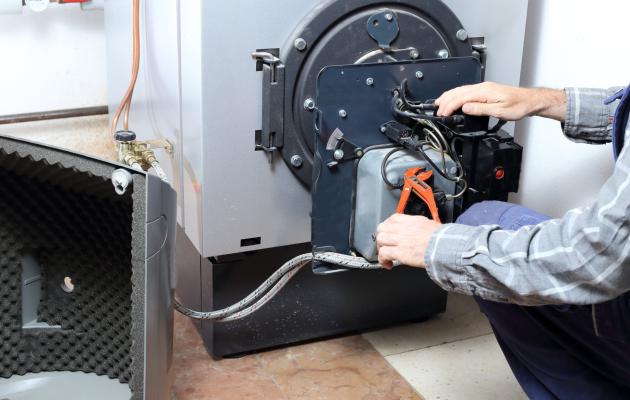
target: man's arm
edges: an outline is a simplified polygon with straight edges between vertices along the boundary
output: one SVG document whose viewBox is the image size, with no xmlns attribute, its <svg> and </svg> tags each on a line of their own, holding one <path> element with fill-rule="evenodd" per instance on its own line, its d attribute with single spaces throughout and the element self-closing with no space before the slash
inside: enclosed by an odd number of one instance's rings
<svg viewBox="0 0 630 400">
<path fill-rule="evenodd" d="M 426 267 L 432 279 L 445 289 L 483 297 L 487 299 L 530 305 L 562 303 L 591 304 L 608 300 L 630 290 L 630 268 L 625 267 L 630 257 L 630 222 L 627 217 L 630 212 L 630 155 L 627 147 L 619 158 L 613 175 L 600 192 L 597 203 L 591 207 L 572 210 L 563 219 L 549 221 L 537 226 L 523 228 L 517 231 L 505 231 L 495 226 L 471 227 L 453 224 L 442 226 L 421 217 L 394 216 L 380 226 L 378 234 L 379 260 L 387 266 L 394 260 L 407 265 Z M 565 133 L 575 140 L 601 143 L 610 140 L 609 121 L 601 116 L 613 114 L 613 106 L 604 106 L 603 101 L 607 94 L 614 94 L 614 89 L 606 91 L 566 89 Z"/>
<path fill-rule="evenodd" d="M 466 114 L 477 116 L 490 116 L 509 121 L 515 121 L 531 116 L 539 116 L 563 122 L 567 111 L 567 99 L 565 91 L 545 88 L 525 88 L 513 87 L 490 82 L 485 82 L 480 84 L 464 86 L 446 92 L 435 101 L 439 107 L 437 114 L 441 116 L 449 116 L 460 109 Z"/>
<path fill-rule="evenodd" d="M 573 141 L 596 144 L 611 142 L 612 117 L 616 108 L 616 103 L 605 105 L 605 100 L 622 88 L 616 87 L 608 89 L 591 89 L 569 88 L 562 90 L 543 88 L 519 88 L 488 82 L 480 84 L 460 87 L 444 93 L 436 102 L 439 106 L 438 115 L 447 116 L 460 109 L 466 114 L 481 116 L 490 116 L 509 121 L 515 121 L 531 116 L 537 116 L 553 119 L 563 123 L 563 130 L 566 136 Z"/>
<path fill-rule="evenodd" d="M 537 226 L 525 227 L 516 231 L 506 231 L 494 226 L 471 227 L 453 224 L 441 227 L 433 234 L 423 255 L 427 270 L 432 279 L 445 289 L 477 296 L 490 300 L 510 302 L 526 305 L 561 304 L 593 304 L 609 300 L 630 290 L 630 157 L 630 147 L 626 147 L 618 161 L 613 175 L 601 190 L 595 205 L 570 211 L 561 219 L 547 221 Z"/>
<path fill-rule="evenodd" d="M 497 226 L 470 227 L 456 224 L 440 225 L 423 217 L 396 215 L 380 225 L 377 235 L 380 262 L 386 267 L 397 261 L 405 265 L 426 268 L 431 278 L 445 290 L 478 296 L 489 300 L 528 305 L 565 304 L 594 304 L 610 300 L 630 290 L 630 186 L 630 146 L 626 146 L 619 157 L 613 175 L 599 193 L 597 202 L 593 206 L 571 210 L 561 219 L 551 220 L 535 226 L 528 226 L 515 231 L 502 230 Z"/>
</svg>

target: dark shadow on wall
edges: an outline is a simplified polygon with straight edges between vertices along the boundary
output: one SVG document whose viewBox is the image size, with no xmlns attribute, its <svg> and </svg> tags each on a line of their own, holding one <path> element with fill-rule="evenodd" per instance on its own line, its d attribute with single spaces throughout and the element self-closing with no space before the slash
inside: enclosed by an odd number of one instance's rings
<svg viewBox="0 0 630 400">
<path fill-rule="evenodd" d="M 543 15 L 544 0 L 530 0 L 528 6 L 528 13 L 526 25 L 526 29 L 521 76 L 521 86 L 532 86 L 538 73 L 538 65 L 536 60 L 542 39 L 542 31 L 540 27 Z M 524 147 L 524 152 L 522 170 L 527 170 L 527 152 L 535 150 L 530 148 L 531 136 L 526 134 L 530 129 L 531 119 L 528 118 L 516 123 L 515 136 L 517 143 Z M 521 192 L 510 196 L 510 201 L 518 203 L 521 203 Z"/>
</svg>

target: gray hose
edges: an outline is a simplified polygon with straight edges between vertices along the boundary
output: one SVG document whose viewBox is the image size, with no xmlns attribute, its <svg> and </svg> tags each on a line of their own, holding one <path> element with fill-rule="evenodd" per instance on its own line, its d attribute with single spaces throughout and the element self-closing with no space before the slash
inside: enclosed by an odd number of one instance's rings
<svg viewBox="0 0 630 400">
<path fill-rule="evenodd" d="M 380 265 L 371 263 L 362 258 L 333 253 L 327 253 L 309 254 L 311 253 L 298 256 L 285 263 L 255 290 L 245 298 L 232 306 L 219 310 L 207 312 L 195 311 L 184 306 L 175 299 L 174 304 L 176 310 L 184 315 L 194 319 L 212 320 L 218 322 L 228 322 L 244 318 L 254 313 L 271 300 L 286 284 L 299 270 L 312 261 L 320 261 L 350 269 L 377 270 L 382 268 Z"/>
</svg>

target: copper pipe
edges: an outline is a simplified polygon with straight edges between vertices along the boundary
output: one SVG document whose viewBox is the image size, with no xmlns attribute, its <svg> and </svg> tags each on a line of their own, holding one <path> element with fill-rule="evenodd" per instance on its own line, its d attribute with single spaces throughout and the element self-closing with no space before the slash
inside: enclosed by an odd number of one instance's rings
<svg viewBox="0 0 630 400">
<path fill-rule="evenodd" d="M 130 82 L 127 90 L 116 111 L 112 120 L 111 132 L 112 137 L 115 135 L 121 115 L 124 111 L 124 129 L 128 131 L 129 113 L 132 98 L 138 76 L 140 64 L 140 0 L 133 0 L 133 55 L 132 72 Z"/>
</svg>

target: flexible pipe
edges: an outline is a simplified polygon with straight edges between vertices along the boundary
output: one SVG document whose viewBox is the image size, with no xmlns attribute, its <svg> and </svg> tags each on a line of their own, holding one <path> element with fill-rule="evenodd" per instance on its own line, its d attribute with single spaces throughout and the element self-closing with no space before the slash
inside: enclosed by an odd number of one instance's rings
<svg viewBox="0 0 630 400">
<path fill-rule="evenodd" d="M 157 160 L 150 163 L 158 177 L 165 182 L 168 183 L 168 179 L 167 176 L 161 166 L 159 162 Z"/>
<path fill-rule="evenodd" d="M 305 254 L 296 257 L 286 262 L 254 291 L 242 300 L 224 309 L 207 312 L 193 310 L 184 306 L 175 299 L 174 304 L 176 310 L 184 315 L 194 319 L 211 320 L 218 322 L 228 322 L 244 318 L 254 313 L 274 298 L 285 285 L 305 266 L 312 261 L 319 261 L 344 267 L 349 269 L 376 270 L 383 269 L 380 265 L 371 263 L 362 258 L 327 252 L 329 253 Z"/>
</svg>

